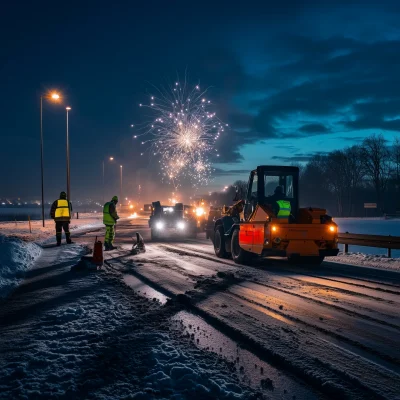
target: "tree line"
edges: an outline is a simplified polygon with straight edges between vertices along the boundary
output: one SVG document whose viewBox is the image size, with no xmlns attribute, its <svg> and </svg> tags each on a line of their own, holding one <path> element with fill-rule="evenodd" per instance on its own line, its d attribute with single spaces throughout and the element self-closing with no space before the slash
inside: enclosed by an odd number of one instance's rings
<svg viewBox="0 0 400 400">
<path fill-rule="evenodd" d="M 336 150 L 327 154 L 315 155 L 305 164 L 291 164 L 299 167 L 300 171 L 299 194 L 301 207 L 312 206 L 322 208 L 326 208 L 331 215 L 341 217 L 353 217 L 366 215 L 365 203 L 376 203 L 378 208 L 368 211 L 368 216 L 400 213 L 400 139 L 398 138 L 390 145 L 381 133 L 380 135 L 372 135 L 364 139 L 362 143 L 340 150 Z M 247 191 L 247 181 L 236 181 L 224 192 L 215 192 L 211 194 L 210 200 L 214 205 L 231 204 L 237 187 L 240 198 L 244 198 Z"/>
<path fill-rule="evenodd" d="M 388 144 L 382 134 L 370 136 L 364 139 L 362 143 L 342 150 L 336 150 L 324 155 L 314 155 L 307 164 L 300 166 L 300 205 L 305 206 L 312 205 L 325 208 L 333 215 L 341 217 L 364 216 L 366 212 L 363 203 L 377 203 L 377 210 L 370 210 L 370 215 L 394 214 L 400 210 L 400 141 L 397 137 L 393 144 Z"/>
</svg>

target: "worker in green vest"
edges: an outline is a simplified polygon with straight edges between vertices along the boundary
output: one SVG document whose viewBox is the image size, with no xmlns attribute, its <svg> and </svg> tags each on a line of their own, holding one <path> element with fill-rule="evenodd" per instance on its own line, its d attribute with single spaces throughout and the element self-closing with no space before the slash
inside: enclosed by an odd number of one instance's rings
<svg viewBox="0 0 400 400">
<path fill-rule="evenodd" d="M 274 195 L 270 197 L 273 202 L 273 207 L 272 207 L 274 212 L 279 219 L 285 219 L 290 217 L 291 213 L 291 204 L 290 202 L 285 195 L 283 191 L 282 186 L 277 186 L 274 192 Z"/>
<path fill-rule="evenodd" d="M 116 210 L 116 205 L 118 202 L 118 197 L 114 196 L 111 201 L 105 204 L 103 210 L 103 222 L 106 227 L 105 239 L 104 243 L 105 247 L 105 251 L 109 251 L 117 248 L 113 245 L 115 234 L 115 225 L 119 217 Z"/>
<path fill-rule="evenodd" d="M 69 226 L 71 218 L 72 209 L 72 205 L 68 200 L 65 192 L 61 192 L 59 199 L 53 202 L 50 213 L 50 217 L 55 220 L 56 228 L 56 234 L 57 246 L 61 246 L 62 234 L 62 230 L 64 230 L 67 244 L 72 244 L 70 236 Z"/>
</svg>

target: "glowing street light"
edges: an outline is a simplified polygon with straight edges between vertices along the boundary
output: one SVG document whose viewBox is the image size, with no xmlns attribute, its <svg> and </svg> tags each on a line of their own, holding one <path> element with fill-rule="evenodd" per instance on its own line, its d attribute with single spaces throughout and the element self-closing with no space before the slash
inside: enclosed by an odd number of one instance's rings
<svg viewBox="0 0 400 400">
<path fill-rule="evenodd" d="M 105 161 L 103 158 L 102 164 L 103 186 L 103 205 L 105 202 Z M 108 157 L 109 162 L 114 160 L 114 157 Z"/>
<path fill-rule="evenodd" d="M 66 149 L 67 169 L 67 197 L 69 201 L 71 200 L 70 189 L 70 157 L 69 136 L 69 112 L 72 108 L 68 106 L 66 108 Z M 58 94 L 53 94 L 52 99 L 53 97 L 54 96 L 58 96 Z"/>
<path fill-rule="evenodd" d="M 123 199 L 122 194 L 122 181 L 123 171 L 123 167 L 124 166 L 120 165 L 120 198 L 121 200 L 120 207 L 122 207 L 122 203 Z"/>
<path fill-rule="evenodd" d="M 45 226 L 44 209 L 44 162 L 43 139 L 43 98 L 51 100 L 56 101 L 60 100 L 60 95 L 55 92 L 51 92 L 53 93 L 42 94 L 40 97 L 40 129 L 41 151 L 41 195 L 42 199 L 41 203 L 42 207 L 42 224 L 44 228 Z"/>
</svg>

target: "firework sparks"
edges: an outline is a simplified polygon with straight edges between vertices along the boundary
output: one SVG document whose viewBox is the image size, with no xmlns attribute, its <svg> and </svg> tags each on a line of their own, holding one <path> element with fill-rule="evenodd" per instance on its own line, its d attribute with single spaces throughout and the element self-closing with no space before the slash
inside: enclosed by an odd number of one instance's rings
<svg viewBox="0 0 400 400">
<path fill-rule="evenodd" d="M 186 82 L 182 85 L 178 81 L 170 88 L 156 88 L 157 96 L 151 95 L 147 105 L 142 103 L 138 106 L 147 108 L 152 111 L 152 120 L 146 127 L 144 135 L 150 138 L 141 144 L 150 143 L 151 154 L 158 156 L 163 177 L 171 181 L 177 187 L 183 179 L 189 179 L 194 186 L 208 183 L 212 170 L 210 158 L 214 155 L 218 156 L 215 144 L 221 133 L 227 125 L 222 124 L 211 110 L 212 105 L 210 100 L 205 97 L 206 91 L 201 91 L 199 84 L 192 89 L 188 88 Z"/>
</svg>

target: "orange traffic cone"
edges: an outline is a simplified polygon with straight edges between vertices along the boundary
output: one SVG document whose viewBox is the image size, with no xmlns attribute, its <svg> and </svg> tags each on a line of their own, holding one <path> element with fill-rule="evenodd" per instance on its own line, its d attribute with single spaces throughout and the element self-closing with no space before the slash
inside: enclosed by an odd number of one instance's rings
<svg viewBox="0 0 400 400">
<path fill-rule="evenodd" d="M 96 236 L 93 253 L 93 263 L 97 265 L 102 266 L 103 264 L 103 245 L 101 241 L 99 240 L 97 240 L 97 236 Z"/>
</svg>

